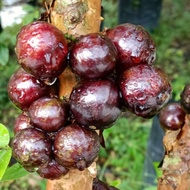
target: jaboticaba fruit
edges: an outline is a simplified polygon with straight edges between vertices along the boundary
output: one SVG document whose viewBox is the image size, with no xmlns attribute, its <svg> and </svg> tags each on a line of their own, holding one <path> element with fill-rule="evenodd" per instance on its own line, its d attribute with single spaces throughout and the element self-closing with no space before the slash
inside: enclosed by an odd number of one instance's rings
<svg viewBox="0 0 190 190">
<path fill-rule="evenodd" d="M 24 69 L 33 75 L 37 78 L 43 80 L 52 80 L 58 76 L 65 69 L 67 64 L 66 60 L 68 52 L 67 43 L 63 33 L 57 28 L 53 25 L 49 23 L 42 21 L 37 21 L 23 27 L 17 36 L 16 47 L 15 49 L 19 64 L 21 64 Z"/>
<path fill-rule="evenodd" d="M 68 109 L 66 104 L 62 101 L 60 99 L 47 97 L 43 97 L 37 100 L 32 103 L 28 110 L 29 116 L 31 120 L 30 122 L 36 127 L 41 129 L 46 132 L 55 132 L 66 124 L 68 116 Z"/>
<path fill-rule="evenodd" d="M 151 64 L 154 62 L 156 55 L 156 48 L 154 42 L 148 32 L 141 26 L 128 23 L 124 23 L 126 24 L 119 25 L 114 28 L 107 31 L 107 35 L 112 41 L 115 45 L 118 51 L 118 67 L 119 71 L 122 71 L 132 66 L 134 66 L 138 64 L 143 64 L 143 63 L 147 64 Z"/>
<path fill-rule="evenodd" d="M 92 33 L 81 37 L 78 40 L 72 47 L 70 54 L 70 64 L 72 68 L 72 69 L 79 77 L 88 79 L 96 78 L 100 78 L 104 77 L 110 73 L 115 69 L 117 57 L 117 51 L 114 45 L 111 40 L 107 37 L 101 34 L 96 33 Z"/>
<path fill-rule="evenodd" d="M 51 147 L 51 142 L 46 136 L 44 133 L 33 128 L 26 128 L 28 129 L 24 129 L 18 133 L 17 134 L 13 139 L 12 144 L 13 155 L 16 160 L 21 164 L 26 167 L 32 168 L 35 167 L 35 168 L 47 162 L 49 162 L 51 154 L 52 146 Z"/>
<path fill-rule="evenodd" d="M 184 109 L 187 114 L 190 114 L 190 84 L 189 84 L 185 85 L 185 86 L 181 94 L 181 105 L 183 109 Z"/>
<path fill-rule="evenodd" d="M 173 130 L 177 130 L 181 128 L 183 125 L 185 121 L 185 113 L 183 109 L 180 104 L 181 103 L 171 103 L 167 105 L 160 111 L 159 117 L 160 125 L 165 129 Z"/>
<path fill-rule="evenodd" d="M 62 178 L 60 177 L 68 173 L 69 170 L 64 167 L 65 166 L 59 165 L 54 159 L 49 162 L 45 163 L 44 165 L 40 166 L 36 172 L 43 178 L 50 179 L 52 180 Z"/>
<path fill-rule="evenodd" d="M 121 113 L 121 109 L 119 92 L 116 86 L 115 82 L 111 81 L 113 80 L 98 80 L 90 81 L 88 80 L 80 81 L 73 89 L 70 96 L 70 108 L 76 122 L 87 127 L 94 126 L 95 129 L 103 129 L 108 127 L 112 125 L 120 115 Z"/>
<path fill-rule="evenodd" d="M 139 116 L 146 118 L 150 118 L 157 114 L 168 101 L 170 99 L 172 91 L 170 82 L 165 72 L 158 68 L 150 65 L 145 64 L 141 64 L 130 68 L 123 73 L 120 77 L 118 82 L 122 96 L 123 99 L 126 107 L 127 108 L 133 113 Z"/>
<path fill-rule="evenodd" d="M 26 112 L 24 112 L 20 114 L 16 119 L 14 125 L 14 133 L 16 134 L 22 130 L 26 128 L 33 128 L 33 127 L 30 122 L 30 118 Z"/>
<path fill-rule="evenodd" d="M 55 160 L 61 165 L 62 165 L 67 168 L 71 169 L 76 168 L 80 170 L 84 170 L 86 167 L 90 166 L 98 155 L 100 147 L 100 144 L 98 135 L 95 131 L 86 129 L 82 127 L 75 123 L 72 124 L 67 126 L 61 129 L 57 134 L 54 141 L 54 148 Z"/>
<path fill-rule="evenodd" d="M 100 180 L 96 178 L 95 179 L 94 177 L 93 182 L 92 190 L 110 190 L 109 186 L 107 184 Z"/>
<path fill-rule="evenodd" d="M 14 105 L 23 110 L 27 110 L 29 106 L 30 106 L 32 102 L 45 95 L 48 91 L 48 86 L 38 80 L 32 75 L 26 72 L 24 69 L 20 68 L 16 71 L 16 72 L 12 74 L 11 78 L 9 80 L 7 89 L 10 100 L 14 103 Z"/>
</svg>

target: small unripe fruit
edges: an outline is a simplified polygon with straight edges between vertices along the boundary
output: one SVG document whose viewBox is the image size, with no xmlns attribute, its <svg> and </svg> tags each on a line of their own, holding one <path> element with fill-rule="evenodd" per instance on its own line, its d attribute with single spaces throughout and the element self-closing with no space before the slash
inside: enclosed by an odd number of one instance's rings
<svg viewBox="0 0 190 190">
<path fill-rule="evenodd" d="M 161 110 L 159 115 L 159 119 L 161 126 L 165 129 L 173 130 L 177 130 L 181 128 L 183 125 L 185 121 L 185 113 L 180 104 L 181 103 L 170 103 Z"/>
</svg>

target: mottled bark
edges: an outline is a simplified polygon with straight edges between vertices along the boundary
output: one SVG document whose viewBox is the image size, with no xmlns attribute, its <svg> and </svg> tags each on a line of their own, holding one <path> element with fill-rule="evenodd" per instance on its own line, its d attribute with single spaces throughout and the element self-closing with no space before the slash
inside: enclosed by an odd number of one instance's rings
<svg viewBox="0 0 190 190">
<path fill-rule="evenodd" d="M 50 12 L 50 20 L 52 24 L 53 24 L 65 33 L 73 35 L 76 37 L 82 35 L 95 32 L 99 32 L 100 28 L 101 20 L 100 12 L 101 14 L 101 0 L 54 0 Z M 96 161 L 90 167 L 83 171 L 71 170 L 69 173 L 58 180 L 48 180 L 46 190 L 91 190 L 92 186 L 93 178 L 95 178 L 97 173 L 96 168 Z M 60 88 L 59 95 L 62 99 L 62 97 L 68 98 L 73 87 L 76 83 L 76 79 L 74 74 L 73 74 L 68 67 L 61 75 L 59 78 L 60 84 Z"/>
<path fill-rule="evenodd" d="M 164 137 L 163 141 L 165 148 L 165 156 L 164 158 L 162 167 L 163 173 L 162 177 L 158 179 L 158 190 L 189 190 L 190 188 L 190 116 L 188 115 L 187 114 L 183 128 L 177 131 L 167 131 Z"/>
</svg>

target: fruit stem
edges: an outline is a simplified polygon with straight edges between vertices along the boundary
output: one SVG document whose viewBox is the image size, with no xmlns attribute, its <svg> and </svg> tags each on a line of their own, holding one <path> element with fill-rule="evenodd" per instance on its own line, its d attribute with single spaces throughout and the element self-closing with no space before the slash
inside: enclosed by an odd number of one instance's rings
<svg viewBox="0 0 190 190">
<path fill-rule="evenodd" d="M 99 32 L 102 18 L 101 17 L 101 0 L 55 0 L 50 6 L 51 8 L 50 13 L 50 17 L 51 23 L 64 32 L 64 33 L 74 37 L 74 38 L 90 33 L 94 33 Z M 72 170 L 67 174 L 58 180 L 52 180 L 54 181 L 48 180 L 47 183 L 46 190 L 91 190 L 92 188 L 93 179 L 95 178 L 97 173 L 96 166 L 96 161 L 91 166 L 83 171 L 76 170 Z M 59 94 L 59 98 L 69 98 L 72 89 L 76 83 L 76 79 L 75 75 L 71 71 L 69 67 L 59 76 L 60 87 Z"/>
<path fill-rule="evenodd" d="M 164 145 L 165 149 L 165 154 L 162 166 L 161 168 L 163 172 L 162 176 L 158 179 L 158 190 L 185 190 L 189 189 L 190 185 L 190 174 L 189 176 L 190 168 L 190 152 L 189 148 L 190 142 L 190 115 L 186 115 L 185 123 L 183 127 L 180 129 L 176 131 L 171 130 L 167 130 L 163 140 Z"/>
</svg>

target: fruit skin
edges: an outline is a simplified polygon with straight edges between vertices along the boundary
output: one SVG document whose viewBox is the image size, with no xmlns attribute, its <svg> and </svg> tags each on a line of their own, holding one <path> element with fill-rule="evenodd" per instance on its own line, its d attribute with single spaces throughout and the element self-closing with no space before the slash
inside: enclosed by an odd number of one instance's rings
<svg viewBox="0 0 190 190">
<path fill-rule="evenodd" d="M 83 170 L 92 164 L 95 159 L 98 155 L 100 147 L 100 144 L 98 134 L 94 131 L 88 130 L 82 127 L 75 123 L 73 123 L 61 129 L 57 134 L 54 141 L 54 150 L 55 160 L 61 165 L 69 169 L 74 169 Z"/>
<path fill-rule="evenodd" d="M 104 77 L 110 73 L 115 69 L 117 58 L 117 51 L 114 45 L 109 38 L 101 34 L 96 33 L 92 33 L 81 37 L 72 47 L 70 54 L 70 64 L 72 69 L 74 73 L 76 73 L 79 77 L 87 79 L 101 78 Z"/>
<path fill-rule="evenodd" d="M 183 109 L 180 104 L 181 103 L 171 103 L 167 105 L 160 111 L 159 118 L 159 120 L 161 125 L 164 129 L 175 130 L 181 129 L 185 122 L 185 113 Z"/>
<path fill-rule="evenodd" d="M 13 103 L 16 106 L 22 110 L 27 110 L 28 108 L 31 104 L 33 102 L 39 98 L 45 95 L 48 91 L 48 86 L 38 80 L 32 75 L 26 72 L 23 68 L 19 68 L 18 70 L 13 73 L 9 80 L 7 88 L 9 98 Z"/>
<path fill-rule="evenodd" d="M 67 60 L 66 62 L 68 51 L 67 43 L 63 33 L 57 28 L 51 24 L 44 21 L 36 21 L 23 27 L 17 36 L 16 46 L 15 50 L 19 63 L 25 70 L 33 75 L 37 78 L 44 81 L 48 79 L 52 80 L 60 75 L 67 65 Z"/>
<path fill-rule="evenodd" d="M 140 64 L 151 64 L 154 62 L 156 55 L 156 48 L 153 40 L 150 35 L 142 26 L 129 23 L 125 23 L 117 26 L 115 28 L 107 30 L 106 34 L 112 41 L 115 45 L 118 51 L 118 69 L 119 71 L 123 71 L 132 66 L 134 66 Z"/>
<path fill-rule="evenodd" d="M 157 114 L 169 100 L 171 97 L 172 90 L 170 82 L 165 72 L 160 69 L 156 67 L 145 64 L 141 64 L 130 68 L 123 73 L 120 77 L 118 81 L 118 85 L 119 85 L 123 100 L 126 108 L 130 110 L 130 111 L 138 116 L 140 116 L 146 118 L 150 118 Z"/>
<path fill-rule="evenodd" d="M 36 127 L 41 129 L 46 132 L 55 132 L 66 124 L 68 116 L 68 110 L 66 104 L 59 99 L 55 98 L 46 97 L 42 97 L 32 103 L 28 110 L 28 113 L 31 121 L 30 122 Z"/>
<path fill-rule="evenodd" d="M 92 126 L 93 126 L 93 129 L 103 129 L 111 126 L 121 114 L 120 95 L 115 83 L 111 80 L 106 79 L 108 80 L 102 80 L 86 81 L 88 80 L 81 81 L 74 87 L 71 93 L 70 98 L 70 108 L 76 122 L 88 128 Z"/>
<path fill-rule="evenodd" d="M 190 84 L 189 84 L 185 85 L 185 86 L 181 94 L 181 101 L 180 102 L 182 107 L 187 114 L 190 114 Z"/>
<path fill-rule="evenodd" d="M 110 190 L 110 189 L 108 185 L 102 181 L 96 178 L 94 178 L 93 181 L 93 185 L 92 190 Z"/>
<path fill-rule="evenodd" d="M 30 123 L 30 118 L 26 112 L 22 112 L 15 120 L 14 127 L 14 134 L 16 134 L 20 132 L 22 130 L 26 128 L 33 128 L 33 127 Z"/>
<path fill-rule="evenodd" d="M 24 129 L 17 134 L 13 139 L 12 143 L 13 157 L 21 164 L 26 167 L 30 168 L 34 167 L 38 167 L 43 164 L 49 161 L 51 156 L 51 151 L 52 147 L 51 146 L 51 142 L 46 136 L 44 133 L 33 128 L 26 128 L 28 129 Z"/>
<path fill-rule="evenodd" d="M 69 170 L 62 166 L 58 164 L 55 160 L 51 160 L 50 162 L 43 164 L 45 165 L 40 166 L 36 172 L 43 178 L 49 179 L 52 180 L 62 178 L 60 177 L 68 173 Z"/>
</svg>

